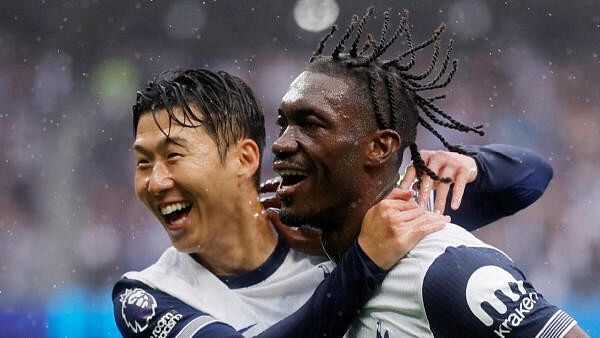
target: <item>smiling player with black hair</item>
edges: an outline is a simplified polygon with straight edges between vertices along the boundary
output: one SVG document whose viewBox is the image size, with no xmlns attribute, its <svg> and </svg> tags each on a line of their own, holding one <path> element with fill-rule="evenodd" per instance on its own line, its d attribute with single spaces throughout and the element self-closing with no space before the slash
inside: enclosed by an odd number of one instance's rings
<svg viewBox="0 0 600 338">
<path fill-rule="evenodd" d="M 417 240 L 441 226 L 446 220 L 440 216 L 427 213 L 413 201 L 406 201 L 411 195 L 395 189 L 387 198 L 372 206 L 364 217 L 361 233 L 348 250 L 337 269 L 322 257 L 310 257 L 289 247 L 274 234 L 257 200 L 258 169 L 264 141 L 264 130 L 262 112 L 250 89 L 239 79 L 226 73 L 203 70 L 187 70 L 160 77 L 139 94 L 134 109 L 134 148 L 136 156 L 136 193 L 162 223 L 173 244 L 156 263 L 141 272 L 128 272 L 113 290 L 116 323 L 125 337 L 239 337 L 243 336 L 280 337 L 341 336 L 351 324 L 359 309 L 373 293 L 388 269 L 414 245 Z M 501 208 L 485 220 L 477 214 L 470 218 L 474 228 L 511 213 L 533 202 L 543 191 L 551 175 L 546 164 L 531 153 L 523 152 L 518 161 L 506 160 L 500 168 L 513 174 L 513 180 L 490 181 L 497 165 L 494 156 L 503 157 L 515 149 L 505 148 L 497 151 L 481 151 L 469 165 L 475 172 L 468 180 L 487 191 L 485 195 L 467 187 L 465 200 L 492 210 L 495 197 L 514 194 L 515 203 L 508 208 Z M 440 163 L 440 157 L 429 154 L 422 157 L 426 164 Z M 444 160 L 441 169 L 448 168 L 464 161 L 464 157 L 455 162 Z M 465 171 L 459 166 L 455 180 L 460 183 Z M 344 139 L 331 139 L 333 143 L 343 143 Z M 543 177 L 532 181 L 531 175 Z"/>
</svg>

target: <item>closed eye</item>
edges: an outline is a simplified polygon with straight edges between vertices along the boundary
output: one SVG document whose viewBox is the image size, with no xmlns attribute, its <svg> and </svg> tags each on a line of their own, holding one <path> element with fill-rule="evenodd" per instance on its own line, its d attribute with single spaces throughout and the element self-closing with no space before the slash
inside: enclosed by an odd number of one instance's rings
<svg viewBox="0 0 600 338">
<path fill-rule="evenodd" d="M 180 157 L 183 156 L 182 154 L 173 152 L 167 155 L 167 159 L 175 159 Z"/>
<path fill-rule="evenodd" d="M 141 159 L 137 161 L 136 166 L 141 169 L 144 169 L 149 167 L 150 166 L 150 162 L 148 160 L 144 159 Z"/>
<path fill-rule="evenodd" d="M 324 126 L 321 120 L 313 115 L 307 115 L 304 120 L 302 124 L 304 126 L 310 128 L 318 127 L 322 127 Z"/>
</svg>

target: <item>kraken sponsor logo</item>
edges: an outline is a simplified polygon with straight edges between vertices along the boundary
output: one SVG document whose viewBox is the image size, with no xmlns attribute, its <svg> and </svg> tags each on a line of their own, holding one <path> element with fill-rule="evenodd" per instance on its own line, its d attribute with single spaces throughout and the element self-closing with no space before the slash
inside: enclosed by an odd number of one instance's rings
<svg viewBox="0 0 600 338">
<path fill-rule="evenodd" d="M 526 316 L 532 311 L 539 297 L 536 292 L 527 293 L 523 285 L 523 280 L 517 280 L 507 271 L 497 266 L 485 266 L 476 270 L 470 277 L 467 283 L 466 292 L 466 297 L 468 305 L 472 313 L 485 325 L 489 327 L 494 326 L 494 319 L 483 308 L 482 304 L 487 303 L 498 313 L 503 315 L 504 320 L 500 322 L 494 332 L 498 336 L 503 338 L 515 328 L 521 325 Z M 505 303 L 495 295 L 498 291 L 513 302 Z M 516 290 L 510 287 L 516 285 Z M 509 311 L 509 306 L 511 306 L 511 311 Z"/>
</svg>

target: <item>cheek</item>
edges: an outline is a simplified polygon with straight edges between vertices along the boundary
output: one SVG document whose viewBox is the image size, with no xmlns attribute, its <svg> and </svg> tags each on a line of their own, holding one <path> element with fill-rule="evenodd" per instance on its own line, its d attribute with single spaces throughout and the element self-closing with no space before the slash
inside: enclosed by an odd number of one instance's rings
<svg viewBox="0 0 600 338">
<path fill-rule="evenodd" d="M 139 199 L 143 200 L 146 193 L 146 180 L 145 176 L 140 174 L 136 173 L 134 177 L 134 186 L 135 192 Z"/>
</svg>

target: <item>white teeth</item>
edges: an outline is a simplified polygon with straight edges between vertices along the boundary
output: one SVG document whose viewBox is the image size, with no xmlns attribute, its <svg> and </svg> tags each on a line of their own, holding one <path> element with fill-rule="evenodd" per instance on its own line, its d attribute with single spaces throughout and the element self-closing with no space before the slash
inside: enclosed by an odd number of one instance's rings
<svg viewBox="0 0 600 338">
<path fill-rule="evenodd" d="M 166 215 L 170 214 L 176 211 L 186 208 L 190 206 L 190 203 L 186 202 L 179 202 L 177 203 L 170 204 L 168 205 L 160 208 L 160 211 L 163 216 Z"/>
<path fill-rule="evenodd" d="M 309 176 L 304 172 L 296 170 L 281 170 L 277 172 L 281 175 L 279 176 Z"/>
</svg>

